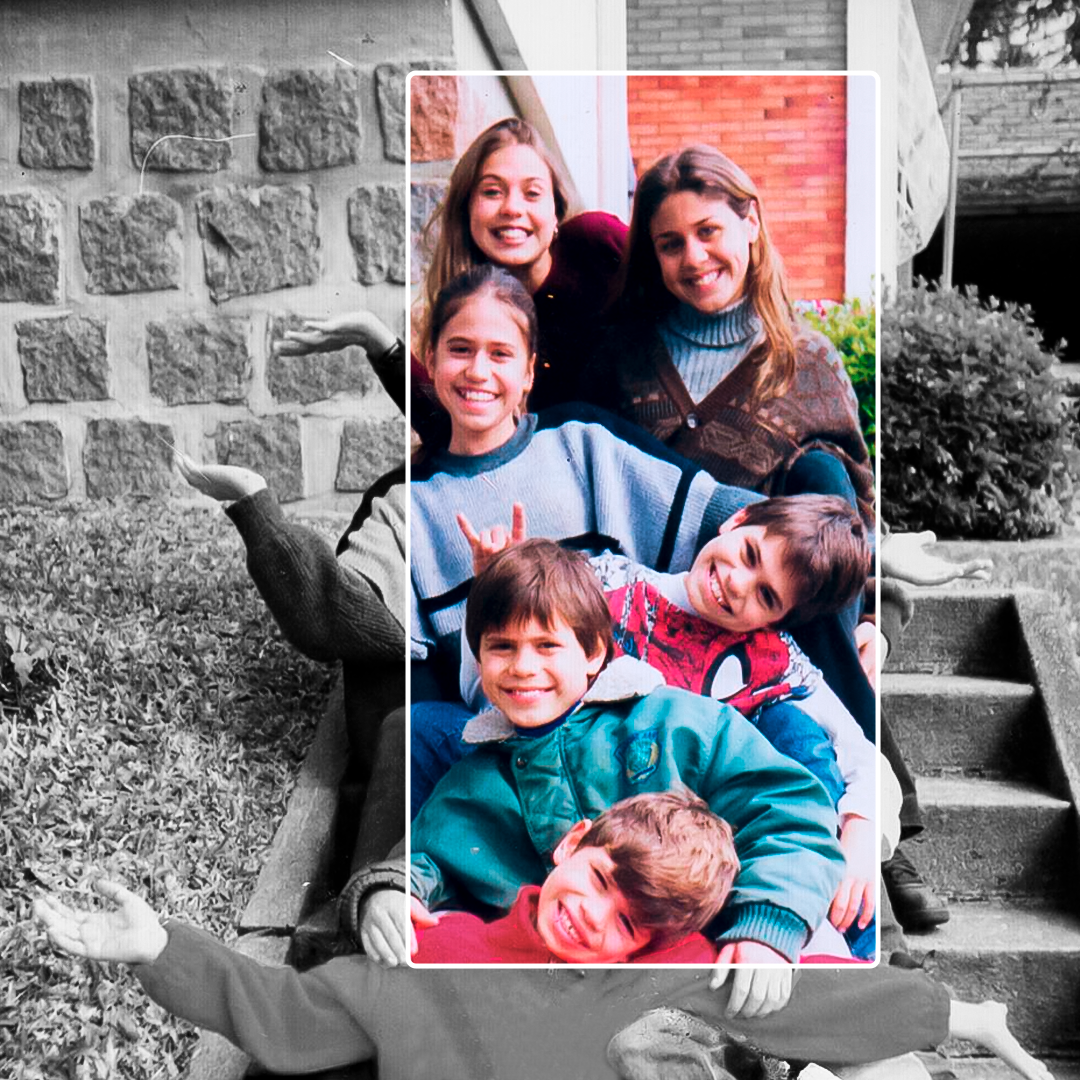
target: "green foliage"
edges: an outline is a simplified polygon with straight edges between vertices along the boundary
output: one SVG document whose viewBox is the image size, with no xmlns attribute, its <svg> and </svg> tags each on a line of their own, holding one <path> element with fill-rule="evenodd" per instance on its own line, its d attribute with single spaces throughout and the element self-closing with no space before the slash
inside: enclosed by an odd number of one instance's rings
<svg viewBox="0 0 1080 1080">
<path fill-rule="evenodd" d="M 1070 516 L 1080 464 L 1076 402 L 1064 399 L 1050 370 L 1055 353 L 1045 350 L 1028 308 L 993 300 L 981 304 L 974 288 L 937 290 L 920 280 L 913 288 L 901 291 L 887 307 L 882 336 L 882 420 L 885 451 L 882 460 L 882 499 L 893 527 L 915 531 L 932 528 L 942 537 L 1022 539 L 1053 534 Z"/>
<path fill-rule="evenodd" d="M 282 640 L 244 568 L 242 543 L 221 512 L 172 503 L 0 510 L 0 737 L 0 890 L 8 915 L 0 926 L 5 1011 L 14 1020 L 0 1024 L 0 1075 L 15 1080 L 148 1080 L 182 1075 L 194 1045 L 195 1031 L 152 1004 L 126 969 L 63 957 L 52 950 L 30 918 L 31 901 L 45 887 L 73 904 L 88 905 L 94 871 L 106 871 L 146 897 L 155 908 L 228 937 L 249 896 L 333 678 L 333 669 L 306 661 Z"/>
<path fill-rule="evenodd" d="M 872 460 L 876 454 L 876 313 L 873 305 L 864 308 L 859 299 L 855 298 L 830 307 L 818 302 L 803 315 L 811 325 L 828 337 L 841 355 L 859 401 L 860 422 Z"/>
<path fill-rule="evenodd" d="M 969 68 L 1000 68 L 1074 66 L 1080 59 L 1080 4 L 1072 0 L 975 0 L 949 63 L 953 66 L 958 63 Z"/>
</svg>

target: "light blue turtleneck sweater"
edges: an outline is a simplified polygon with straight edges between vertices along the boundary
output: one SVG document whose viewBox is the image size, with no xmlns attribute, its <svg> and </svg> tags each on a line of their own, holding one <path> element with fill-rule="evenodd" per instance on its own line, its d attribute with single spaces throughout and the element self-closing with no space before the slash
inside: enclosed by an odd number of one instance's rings
<svg viewBox="0 0 1080 1080">
<path fill-rule="evenodd" d="M 752 308 L 749 298 L 745 298 L 718 313 L 704 314 L 683 302 L 659 324 L 659 333 L 693 401 L 698 403 L 745 358 L 761 333 L 763 324 Z"/>
</svg>

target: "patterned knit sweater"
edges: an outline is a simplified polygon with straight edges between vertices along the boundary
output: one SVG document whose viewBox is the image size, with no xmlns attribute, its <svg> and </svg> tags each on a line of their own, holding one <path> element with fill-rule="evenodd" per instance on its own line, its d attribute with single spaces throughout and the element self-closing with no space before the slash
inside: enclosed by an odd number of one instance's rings
<svg viewBox="0 0 1080 1080">
<path fill-rule="evenodd" d="M 664 341 L 679 330 L 688 344 L 679 364 L 693 380 L 696 372 L 689 355 L 696 330 L 676 313 L 663 332 L 653 324 L 627 323 L 612 330 L 601 353 L 581 378 L 582 399 L 602 406 L 648 430 L 675 451 L 692 460 L 723 482 L 771 495 L 780 493 L 786 473 L 806 449 L 823 448 L 841 458 L 849 472 L 865 518 L 872 523 L 873 477 L 861 432 L 852 386 L 838 354 L 825 337 L 804 327 L 798 337 L 795 379 L 786 394 L 751 407 L 749 393 L 752 358 L 744 356 L 726 376 L 696 403 Z"/>
</svg>

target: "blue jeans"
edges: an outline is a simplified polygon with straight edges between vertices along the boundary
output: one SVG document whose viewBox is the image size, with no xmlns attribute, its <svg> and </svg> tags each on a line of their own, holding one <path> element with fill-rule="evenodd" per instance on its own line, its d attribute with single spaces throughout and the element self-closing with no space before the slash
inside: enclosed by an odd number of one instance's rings
<svg viewBox="0 0 1080 1080">
<path fill-rule="evenodd" d="M 761 707 L 750 718 L 751 722 L 776 750 L 803 765 L 821 782 L 835 808 L 844 790 L 844 782 L 836 761 L 836 756 L 826 731 L 792 701 L 783 701 Z"/>
<path fill-rule="evenodd" d="M 775 749 L 803 765 L 822 783 L 835 807 L 844 791 L 844 782 L 836 761 L 836 755 L 825 731 L 791 700 L 762 707 L 750 720 Z M 873 959 L 875 943 L 875 925 L 873 921 L 864 931 L 853 924 L 844 935 L 853 955 L 860 959 Z"/>
<path fill-rule="evenodd" d="M 410 716 L 411 726 L 410 754 L 411 758 L 411 818 L 414 819 L 438 782 L 454 763 L 466 755 L 473 747 L 461 742 L 461 735 L 466 724 L 473 714 L 460 702 L 421 701 L 412 703 Z"/>
</svg>

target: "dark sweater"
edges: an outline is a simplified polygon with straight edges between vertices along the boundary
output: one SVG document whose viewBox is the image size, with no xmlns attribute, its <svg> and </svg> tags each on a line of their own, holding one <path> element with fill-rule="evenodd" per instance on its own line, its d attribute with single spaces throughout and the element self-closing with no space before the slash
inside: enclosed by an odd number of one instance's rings
<svg viewBox="0 0 1080 1080">
<path fill-rule="evenodd" d="M 787 1007 L 761 1019 L 728 1018 L 725 1014 L 731 984 L 709 991 L 710 969 L 646 969 L 633 966 L 586 971 L 561 966 L 543 970 L 382 969 L 361 955 L 340 958 L 304 973 L 262 965 L 229 949 L 202 932 L 171 921 L 167 947 L 153 964 L 133 968 L 151 997 L 170 1012 L 223 1035 L 275 1073 L 311 1072 L 378 1057 L 380 1080 L 549 1080 L 553 1077 L 612 1080 L 616 1075 L 604 1058 L 609 1039 L 648 1009 L 668 1005 L 695 1013 L 777 1057 L 832 1065 L 862 1063 L 934 1047 L 947 1036 L 949 1005 L 948 991 L 922 973 L 889 968 L 799 972 Z"/>
<path fill-rule="evenodd" d="M 335 846 L 342 878 L 353 852 L 361 802 L 370 777 L 383 718 L 404 704 L 405 607 L 404 516 L 406 493 L 403 468 L 386 475 L 369 489 L 336 554 L 322 537 L 305 527 L 287 520 L 268 489 L 233 503 L 227 510 L 246 546 L 248 571 L 287 640 L 302 653 L 318 661 L 342 661 L 345 720 L 351 755 L 342 788 Z M 391 828 L 386 837 L 369 837 L 374 853 L 383 854 L 395 840 L 399 828 Z"/>
</svg>

